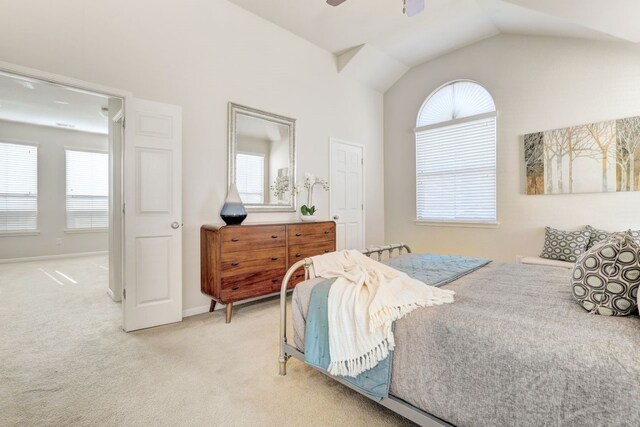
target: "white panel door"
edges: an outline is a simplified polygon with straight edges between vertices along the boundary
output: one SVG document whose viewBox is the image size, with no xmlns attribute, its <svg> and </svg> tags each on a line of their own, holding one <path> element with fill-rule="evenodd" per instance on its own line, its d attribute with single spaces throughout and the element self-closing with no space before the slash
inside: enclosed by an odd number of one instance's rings
<svg viewBox="0 0 640 427">
<path fill-rule="evenodd" d="M 124 312 L 124 330 L 129 331 L 182 321 L 182 237 L 181 162 L 181 107 L 136 99 L 127 102 L 126 113 L 124 162 L 125 174 L 125 217 L 124 256 L 125 286 L 123 302 Z"/>
<path fill-rule="evenodd" d="M 336 223 L 337 250 L 348 249 L 364 249 L 364 191 L 363 168 L 364 148 L 359 145 L 333 139 L 330 142 L 330 204 L 331 216 Z"/>
</svg>

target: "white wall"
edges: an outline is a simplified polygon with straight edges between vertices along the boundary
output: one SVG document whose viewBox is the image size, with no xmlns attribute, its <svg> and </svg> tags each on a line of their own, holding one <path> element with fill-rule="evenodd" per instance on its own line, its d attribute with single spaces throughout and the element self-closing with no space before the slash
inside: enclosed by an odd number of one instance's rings
<svg viewBox="0 0 640 427">
<path fill-rule="evenodd" d="M 122 125 L 124 118 L 121 113 L 123 112 L 123 103 L 121 99 L 110 98 L 108 102 L 108 123 L 109 167 L 109 207 L 110 211 L 109 224 L 109 294 L 114 301 L 121 301 L 122 297 L 123 270 L 122 257 L 122 237 L 123 233 L 122 210 L 122 179 L 123 129 Z M 120 119 L 114 121 L 116 117 Z"/>
<path fill-rule="evenodd" d="M 269 203 L 273 203 L 274 204 L 279 202 L 278 198 L 270 188 L 271 185 L 275 182 L 278 177 L 279 169 L 289 169 L 289 148 L 290 142 L 288 138 L 286 139 L 282 139 L 270 142 L 268 180 L 268 186 L 267 191 Z M 283 202 L 290 199 L 289 193 L 281 196 Z"/>
<path fill-rule="evenodd" d="M 569 229 L 589 224 L 609 230 L 640 229 L 640 193 L 558 195 L 550 196 L 528 196 L 524 194 L 524 175 L 522 136 L 527 133 L 611 119 L 640 115 L 640 50 L 639 46 L 567 39 L 514 36 L 498 36 L 454 52 L 412 69 L 386 93 L 384 98 L 385 148 L 385 228 L 387 241 L 403 241 L 411 244 L 416 250 L 489 257 L 497 260 L 514 261 L 517 254 L 537 255 L 542 247 L 545 225 Z M 484 85 L 494 97 L 499 112 L 497 140 L 498 176 L 498 218 L 502 225 L 497 229 L 458 228 L 418 226 L 413 223 L 415 216 L 415 142 L 413 133 L 419 108 L 429 94 L 443 84 L 454 79 L 473 79 Z"/>
<path fill-rule="evenodd" d="M 209 300 L 200 293 L 199 229 L 202 224 L 220 221 L 218 215 L 226 193 L 226 152 L 227 102 L 231 101 L 297 119 L 298 179 L 307 171 L 328 179 L 328 141 L 330 136 L 367 144 L 367 242 L 374 244 L 383 241 L 384 215 L 382 141 L 382 95 L 338 75 L 333 55 L 224 0 L 115 0 L 107 2 L 72 0 L 43 1 L 33 0 L 0 0 L 0 60 L 130 91 L 137 97 L 183 106 L 183 304 L 185 309 L 205 306 Z M 250 214 L 248 222 L 296 219 L 295 214 Z M 328 195 L 317 192 L 317 204 L 321 215 L 328 219 Z"/>
<path fill-rule="evenodd" d="M 108 136 L 103 135 L 4 121 L 0 121 L 0 141 L 9 142 L 16 141 L 38 144 L 38 227 L 39 235 L 18 236 L 0 236 L 0 259 L 7 259 L 77 253 L 104 251 L 108 250 L 108 232 L 81 232 L 65 233 L 66 223 L 66 201 L 65 148 L 93 149 L 108 152 Z M 60 245 L 56 242 L 60 238 Z"/>
</svg>

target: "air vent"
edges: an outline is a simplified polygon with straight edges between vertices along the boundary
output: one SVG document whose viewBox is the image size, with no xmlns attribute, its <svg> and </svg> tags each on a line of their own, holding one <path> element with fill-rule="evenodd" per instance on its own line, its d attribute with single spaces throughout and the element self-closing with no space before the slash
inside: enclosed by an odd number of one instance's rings
<svg viewBox="0 0 640 427">
<path fill-rule="evenodd" d="M 66 123 L 57 122 L 56 125 L 57 126 L 59 127 L 72 129 L 76 127 L 76 126 L 72 124 Z"/>
</svg>

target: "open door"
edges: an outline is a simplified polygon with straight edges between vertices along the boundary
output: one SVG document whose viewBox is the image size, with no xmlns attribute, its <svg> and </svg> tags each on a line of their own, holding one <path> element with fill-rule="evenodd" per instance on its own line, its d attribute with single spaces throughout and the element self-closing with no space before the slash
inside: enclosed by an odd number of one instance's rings
<svg viewBox="0 0 640 427">
<path fill-rule="evenodd" d="M 182 321 L 182 273 L 181 148 L 181 107 L 136 99 L 127 100 L 126 110 L 124 156 L 124 198 L 125 202 L 124 229 L 124 255 L 123 326 L 125 331 L 129 331 Z"/>
</svg>

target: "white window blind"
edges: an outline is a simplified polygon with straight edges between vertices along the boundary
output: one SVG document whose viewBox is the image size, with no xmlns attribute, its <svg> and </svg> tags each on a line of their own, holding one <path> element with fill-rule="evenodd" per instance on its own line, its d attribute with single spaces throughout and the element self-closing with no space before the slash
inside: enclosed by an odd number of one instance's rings
<svg viewBox="0 0 640 427">
<path fill-rule="evenodd" d="M 243 202 L 248 204 L 257 203 L 264 203 L 264 156 L 260 155 L 245 153 L 238 153 L 236 159 L 236 183 L 240 197 Z"/>
<path fill-rule="evenodd" d="M 444 221 L 497 222 L 496 203 L 496 118 L 491 118 L 417 132 L 416 137 L 417 204 L 417 220 Z"/>
<path fill-rule="evenodd" d="M 418 221 L 473 223 L 497 223 L 496 194 L 496 111 L 493 99 L 487 90 L 476 82 L 462 80 L 447 84 L 432 93 L 422 106 L 417 118 L 416 141 L 416 213 Z"/>
<path fill-rule="evenodd" d="M 15 144 L 0 142 L 0 232 L 25 231 L 32 231 L 37 229 L 37 190 L 38 172 L 37 147 L 32 145 Z"/>
<path fill-rule="evenodd" d="M 66 199 L 67 229 L 85 229 L 108 228 L 108 193 L 109 189 L 108 178 L 108 154 L 104 153 L 86 151 L 66 150 Z"/>
<path fill-rule="evenodd" d="M 447 121 L 471 117 L 497 111 L 493 99 L 487 90 L 476 82 L 462 80 L 454 82 L 442 87 L 433 93 L 423 105 L 418 116 L 417 127 L 420 127 L 442 123 Z"/>
</svg>

